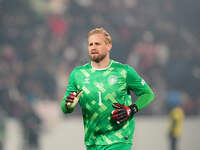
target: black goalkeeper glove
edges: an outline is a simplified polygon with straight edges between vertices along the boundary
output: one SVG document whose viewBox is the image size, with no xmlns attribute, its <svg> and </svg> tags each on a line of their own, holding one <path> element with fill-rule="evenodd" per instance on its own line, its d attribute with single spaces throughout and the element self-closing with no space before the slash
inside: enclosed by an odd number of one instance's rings
<svg viewBox="0 0 200 150">
<path fill-rule="evenodd" d="M 112 118 L 115 122 L 116 124 L 120 124 L 125 122 L 126 121 L 131 117 L 137 112 L 138 112 L 138 107 L 134 104 L 133 104 L 129 106 L 124 105 L 117 103 L 113 103 L 112 105 L 115 109 L 112 113 Z"/>
</svg>

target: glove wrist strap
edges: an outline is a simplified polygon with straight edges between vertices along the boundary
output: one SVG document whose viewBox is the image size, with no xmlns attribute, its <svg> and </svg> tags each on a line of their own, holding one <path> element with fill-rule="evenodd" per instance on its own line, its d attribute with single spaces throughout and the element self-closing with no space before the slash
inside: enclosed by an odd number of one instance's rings
<svg viewBox="0 0 200 150">
<path fill-rule="evenodd" d="M 136 104 L 133 104 L 128 107 L 131 109 L 131 115 L 133 115 L 138 112 L 138 108 Z"/>
</svg>

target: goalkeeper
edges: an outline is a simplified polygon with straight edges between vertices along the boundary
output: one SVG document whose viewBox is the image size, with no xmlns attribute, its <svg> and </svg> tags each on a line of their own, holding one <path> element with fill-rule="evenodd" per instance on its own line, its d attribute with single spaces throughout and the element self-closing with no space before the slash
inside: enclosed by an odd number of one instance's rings
<svg viewBox="0 0 200 150">
<path fill-rule="evenodd" d="M 73 111 L 74 107 L 78 100 L 82 110 L 85 136 L 85 143 L 87 150 L 131 150 L 135 125 L 135 119 L 134 117 L 135 113 L 139 111 L 153 101 L 154 95 L 151 89 L 147 84 L 137 73 L 134 69 L 129 66 L 110 59 L 110 53 L 112 46 L 111 37 L 104 28 L 97 28 L 92 30 L 88 34 L 88 44 L 89 56 L 91 60 L 90 62 L 82 66 L 75 68 L 71 73 L 64 99 L 62 101 L 61 108 L 64 113 L 70 113 Z M 138 96 L 137 100 L 133 104 L 131 98 L 130 89 Z"/>
</svg>

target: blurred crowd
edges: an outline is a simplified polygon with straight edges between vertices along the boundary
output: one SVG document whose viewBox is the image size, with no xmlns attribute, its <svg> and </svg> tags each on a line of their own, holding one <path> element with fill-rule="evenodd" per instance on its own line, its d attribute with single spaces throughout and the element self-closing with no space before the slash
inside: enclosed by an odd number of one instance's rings
<svg viewBox="0 0 200 150">
<path fill-rule="evenodd" d="M 173 104 L 174 101 L 178 102 L 183 108 L 186 115 L 200 115 L 200 96 L 199 92 L 200 86 L 200 39 L 192 29 L 191 31 L 188 24 L 184 25 L 179 18 L 180 10 L 177 1 L 143 0 L 64 0 L 24 0 L 6 1 L 0 0 L 0 19 L 1 17 L 0 39 L 0 121 L 7 117 L 13 117 L 19 119 L 23 125 L 31 129 L 24 131 L 31 139 L 33 147 L 37 145 L 37 136 L 42 120 L 35 110 L 34 107 L 37 102 L 46 100 L 60 103 L 67 85 L 67 81 L 70 73 L 74 67 L 84 64 L 88 61 L 87 42 L 87 32 L 96 27 L 103 27 L 112 34 L 113 47 L 111 54 L 112 59 L 131 65 L 152 87 L 156 95 L 156 100 L 140 114 L 145 115 L 163 115 L 168 113 L 168 105 Z M 3 134 L 3 125 L 0 125 L 0 141 Z"/>
</svg>

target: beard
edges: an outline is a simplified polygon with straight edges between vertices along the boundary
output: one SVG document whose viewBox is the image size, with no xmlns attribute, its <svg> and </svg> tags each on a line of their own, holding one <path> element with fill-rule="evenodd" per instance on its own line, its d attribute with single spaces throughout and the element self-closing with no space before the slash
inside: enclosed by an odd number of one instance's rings
<svg viewBox="0 0 200 150">
<path fill-rule="evenodd" d="M 98 63 L 102 61 L 106 56 L 106 54 L 89 54 L 90 59 L 95 62 Z"/>
</svg>

